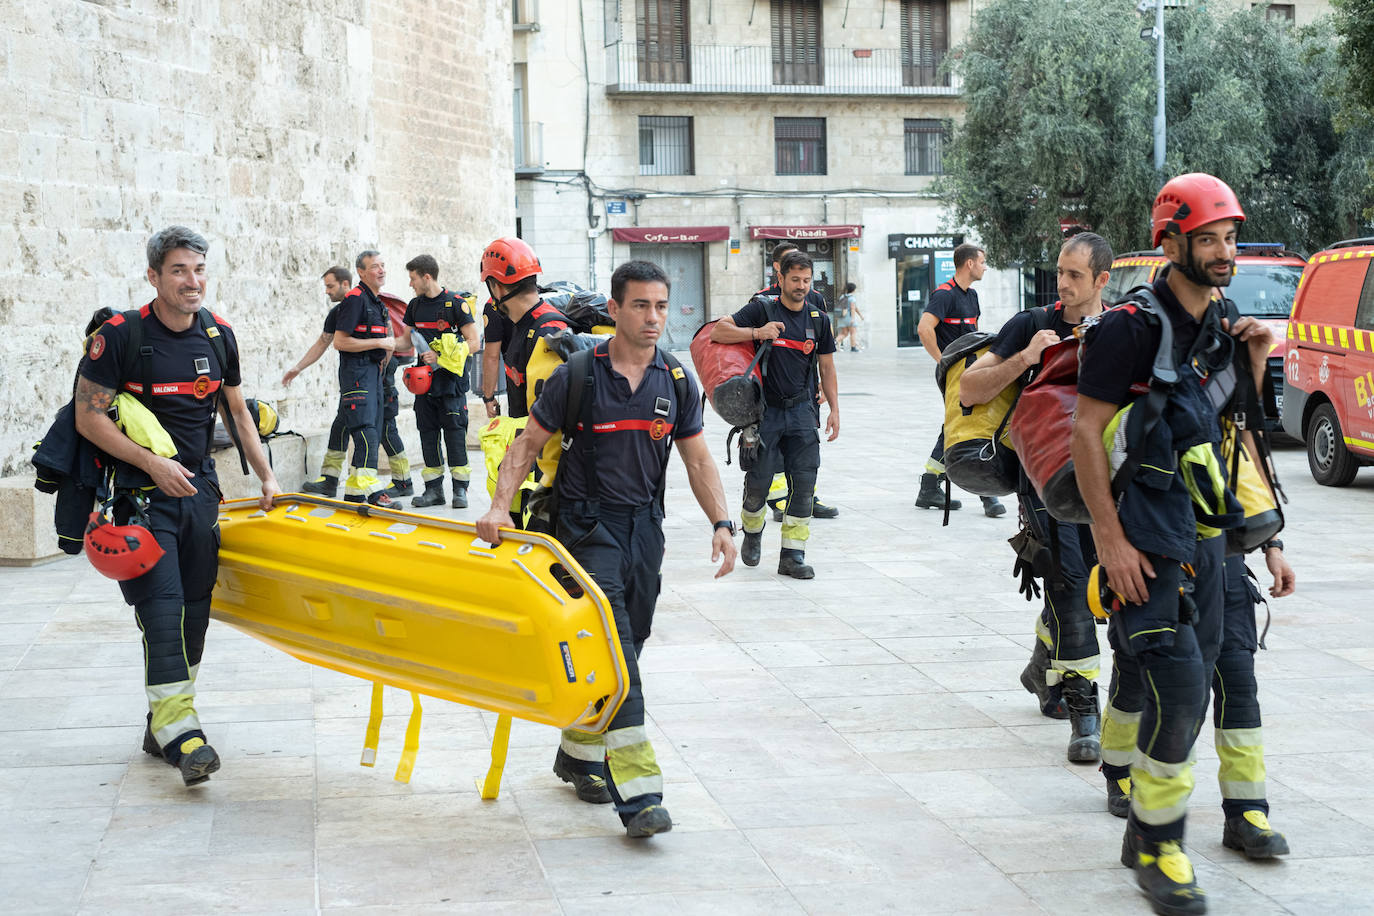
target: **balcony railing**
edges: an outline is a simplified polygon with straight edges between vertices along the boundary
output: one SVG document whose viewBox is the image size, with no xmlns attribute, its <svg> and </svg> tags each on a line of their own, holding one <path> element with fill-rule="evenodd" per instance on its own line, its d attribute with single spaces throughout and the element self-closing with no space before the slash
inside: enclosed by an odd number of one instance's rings
<svg viewBox="0 0 1374 916">
<path fill-rule="evenodd" d="M 862 96 L 867 95 L 929 96 L 957 96 L 960 92 L 959 80 L 904 63 L 900 48 L 866 49 L 824 48 L 819 61 L 775 63 L 771 46 L 690 45 L 685 58 L 670 60 L 662 56 L 641 60 L 642 50 L 633 42 L 622 41 L 606 46 L 608 94 L 780 94 Z"/>
<path fill-rule="evenodd" d="M 542 142 L 543 122 L 528 121 L 515 123 L 514 148 L 514 168 L 517 175 L 536 175 L 544 171 L 544 158 L 542 154 Z"/>
</svg>

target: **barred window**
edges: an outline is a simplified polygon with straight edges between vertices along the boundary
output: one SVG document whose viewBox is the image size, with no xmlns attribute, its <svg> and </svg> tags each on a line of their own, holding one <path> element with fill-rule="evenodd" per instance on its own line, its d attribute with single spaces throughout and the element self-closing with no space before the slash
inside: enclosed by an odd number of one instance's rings
<svg viewBox="0 0 1374 916">
<path fill-rule="evenodd" d="M 945 125 L 940 119 L 905 119 L 904 124 L 905 154 L 905 175 L 943 175 L 942 156 L 942 149 Z"/>
<path fill-rule="evenodd" d="M 775 171 L 777 175 L 827 175 L 826 158 L 826 126 L 824 118 L 780 118 L 775 118 Z"/>
<path fill-rule="evenodd" d="M 640 116 L 638 120 L 639 152 L 639 175 L 694 175 L 693 146 L 693 126 L 691 117 L 667 116 Z"/>
</svg>

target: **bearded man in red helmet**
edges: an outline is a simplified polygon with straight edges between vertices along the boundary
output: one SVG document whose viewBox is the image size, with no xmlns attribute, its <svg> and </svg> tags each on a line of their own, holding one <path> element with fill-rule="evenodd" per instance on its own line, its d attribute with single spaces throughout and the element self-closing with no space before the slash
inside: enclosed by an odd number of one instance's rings
<svg viewBox="0 0 1374 916">
<path fill-rule="evenodd" d="M 1273 335 L 1253 318 L 1242 318 L 1220 293 L 1231 281 L 1243 211 L 1232 189 L 1214 176 L 1194 172 L 1174 178 L 1162 187 L 1152 207 L 1153 241 L 1170 261 L 1147 291 L 1135 290 L 1125 303 L 1102 314 L 1084 333 L 1072 454 L 1079 488 L 1093 519 L 1093 535 L 1101 567 L 1118 602 L 1109 619 L 1109 639 L 1114 651 L 1113 678 L 1101 736 L 1109 796 L 1129 793 L 1129 814 L 1121 856 L 1159 914 L 1205 913 L 1206 898 L 1182 849 L 1187 802 L 1193 787 L 1191 753 L 1205 713 L 1212 665 L 1220 650 L 1224 614 L 1223 553 L 1226 529 L 1242 523 L 1244 513 L 1228 487 L 1220 456 L 1222 425 L 1247 367 L 1259 385 Z M 1109 439 L 1114 447 L 1111 461 L 1103 443 Z M 1110 423 L 1116 433 L 1103 439 Z"/>
</svg>

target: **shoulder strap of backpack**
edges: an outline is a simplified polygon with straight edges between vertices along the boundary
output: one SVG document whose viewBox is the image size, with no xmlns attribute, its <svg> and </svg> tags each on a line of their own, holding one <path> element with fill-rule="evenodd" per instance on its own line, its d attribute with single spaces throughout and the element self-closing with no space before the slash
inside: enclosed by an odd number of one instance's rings
<svg viewBox="0 0 1374 916">
<path fill-rule="evenodd" d="M 224 387 L 224 379 L 228 363 L 227 348 L 215 317 L 211 311 L 203 307 L 198 312 L 199 323 L 210 343 L 221 370 L 221 385 L 216 393 L 211 425 L 213 429 L 213 417 L 221 413 L 223 406 L 222 398 Z M 231 412 L 226 411 L 223 418 L 226 429 L 238 453 L 243 474 L 249 474 L 249 468 L 242 440 Z"/>
<path fill-rule="evenodd" d="M 592 407 L 594 400 L 594 362 L 596 346 L 577 351 L 570 355 L 566 362 L 569 377 L 562 431 L 562 450 L 566 456 L 578 439 L 578 425 L 582 426 L 578 451 L 584 462 L 588 491 L 592 501 L 599 501 L 599 483 L 595 470 L 596 440 L 592 433 Z M 555 489 L 559 478 L 555 477 Z"/>
<path fill-rule="evenodd" d="M 1040 307 L 1035 310 L 1037 313 L 1034 317 L 1034 326 L 1036 331 L 1051 329 L 1057 316 L 1062 309 L 1062 303 L 1054 303 L 1056 304 Z"/>
<path fill-rule="evenodd" d="M 681 422 L 682 411 L 691 405 L 690 386 L 685 371 L 680 362 L 673 354 L 660 348 L 656 351 L 663 359 L 668 368 L 672 382 L 676 411 L 675 426 Z M 666 512 L 665 501 L 667 471 L 673 444 L 673 437 L 670 436 L 662 459 L 656 497 L 660 510 Z"/>
<path fill-rule="evenodd" d="M 1138 470 L 1143 459 L 1143 445 L 1161 418 L 1170 393 L 1179 378 L 1179 360 L 1173 349 L 1173 336 L 1172 325 L 1152 287 L 1142 285 L 1131 290 L 1123 301 L 1133 304 L 1159 326 L 1161 334 L 1153 362 L 1148 392 L 1135 409 L 1141 412 L 1128 421 L 1138 424 L 1137 448 L 1128 449 L 1126 456 L 1111 483 L 1113 495 L 1118 496 L 1123 492 Z"/>
</svg>

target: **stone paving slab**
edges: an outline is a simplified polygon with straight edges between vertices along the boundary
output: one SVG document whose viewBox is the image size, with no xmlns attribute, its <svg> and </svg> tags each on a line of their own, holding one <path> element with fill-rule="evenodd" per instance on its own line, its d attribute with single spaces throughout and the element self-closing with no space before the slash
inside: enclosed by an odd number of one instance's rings
<svg viewBox="0 0 1374 916">
<path fill-rule="evenodd" d="M 158 910 L 261 913 L 556 914 L 609 913 L 1143 913 L 1149 910 L 1116 859 L 1123 822 L 1107 816 L 1101 774 L 1063 760 L 1066 725 L 1041 718 L 1015 679 L 1031 644 L 1035 608 L 1021 599 L 1010 576 L 1013 518 L 985 519 L 971 497 L 944 528 L 939 514 L 912 508 L 918 477 L 939 423 L 930 360 L 913 352 L 839 354 L 843 435 L 824 447 L 820 493 L 842 516 L 813 523 L 814 582 L 783 581 L 772 572 L 778 525 L 768 525 L 763 565 L 713 581 L 708 530 L 675 460 L 671 477 L 663 596 L 643 664 L 651 734 L 663 767 L 675 831 L 649 841 L 627 841 L 610 809 L 581 804 L 549 770 L 557 733 L 517 721 L 500 799 L 481 802 L 473 779 L 484 772 L 494 715 L 429 700 L 418 763 L 409 786 L 391 780 L 410 700 L 389 690 L 377 768 L 357 766 L 369 701 L 368 684 L 301 663 L 217 623 L 211 625 L 198 705 L 225 766 L 207 785 L 188 792 L 171 769 L 143 755 L 139 635 L 115 588 L 78 557 L 33 569 L 0 569 L 0 877 L 7 913 L 137 913 Z M 1368 757 L 1374 749 L 1374 621 L 1360 605 L 1374 562 L 1359 533 L 1374 519 L 1374 470 L 1340 491 L 1314 485 L 1299 447 L 1280 450 L 1277 465 L 1291 500 L 1285 541 L 1300 584 L 1297 595 L 1274 603 L 1270 650 L 1258 656 L 1274 824 L 1288 835 L 1294 853 L 1282 862 L 1250 863 L 1220 846 L 1221 819 L 1210 730 L 1201 735 L 1189 845 L 1214 913 L 1374 913 L 1366 839 L 1374 824 Z M 723 459 L 724 424 L 708 415 L 709 445 Z M 740 472 L 721 464 L 732 506 L 738 508 Z M 482 509 L 429 511 L 471 520 Z"/>
</svg>

